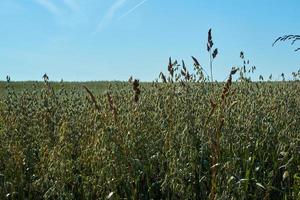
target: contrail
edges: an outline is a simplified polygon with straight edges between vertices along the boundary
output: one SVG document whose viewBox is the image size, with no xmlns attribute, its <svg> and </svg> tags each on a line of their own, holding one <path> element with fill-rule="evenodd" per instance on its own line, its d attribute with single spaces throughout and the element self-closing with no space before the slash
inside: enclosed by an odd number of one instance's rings
<svg viewBox="0 0 300 200">
<path fill-rule="evenodd" d="M 142 1 L 128 11 L 117 19 L 120 20 L 125 17 L 127 16 L 134 11 L 139 7 L 143 5 L 144 3 L 148 1 L 149 0 L 144 0 Z"/>
<path fill-rule="evenodd" d="M 73 11 L 78 11 L 79 10 L 79 6 L 75 0 L 63 0 L 63 1 L 67 7 L 68 7 Z"/>
<path fill-rule="evenodd" d="M 55 15 L 59 15 L 60 13 L 60 11 L 52 1 L 48 0 L 34 0 L 34 1 L 42 6 L 50 12 Z"/>
<path fill-rule="evenodd" d="M 111 6 L 101 20 L 98 24 L 95 31 L 91 33 L 93 34 L 91 35 L 95 35 L 98 32 L 111 21 L 114 17 L 116 12 L 125 4 L 127 0 L 116 0 L 114 4 L 111 5 Z"/>
</svg>

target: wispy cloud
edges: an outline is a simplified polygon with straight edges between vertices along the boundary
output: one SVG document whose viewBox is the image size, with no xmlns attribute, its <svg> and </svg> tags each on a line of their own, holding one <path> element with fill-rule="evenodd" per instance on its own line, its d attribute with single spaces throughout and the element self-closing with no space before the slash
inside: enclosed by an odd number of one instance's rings
<svg viewBox="0 0 300 200">
<path fill-rule="evenodd" d="M 110 22 L 114 17 L 116 12 L 124 5 L 127 0 L 116 0 L 115 3 L 113 3 L 103 17 L 98 24 L 95 31 L 92 33 L 95 34 L 98 32 Z"/>
<path fill-rule="evenodd" d="M 33 0 L 37 3 L 46 9 L 50 12 L 55 15 L 59 15 L 60 13 L 59 9 L 58 8 L 52 1 L 48 0 Z"/>
<path fill-rule="evenodd" d="M 64 4 L 73 11 L 78 11 L 79 10 L 79 6 L 77 2 L 74 0 L 63 0 Z"/>
<path fill-rule="evenodd" d="M 129 10 L 118 18 L 118 20 L 120 20 L 127 16 L 133 12 L 138 8 L 144 4 L 144 3 L 148 1 L 149 0 L 144 0 L 142 1 Z"/>
</svg>

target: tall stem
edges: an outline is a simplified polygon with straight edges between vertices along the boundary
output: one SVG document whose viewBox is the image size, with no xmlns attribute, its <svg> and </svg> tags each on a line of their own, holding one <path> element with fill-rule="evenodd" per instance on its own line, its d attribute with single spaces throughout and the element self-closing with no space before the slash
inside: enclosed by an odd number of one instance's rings
<svg viewBox="0 0 300 200">
<path fill-rule="evenodd" d="M 209 52 L 210 56 L 210 66 L 211 78 L 211 82 L 213 82 L 213 77 L 212 64 L 212 57 L 211 48 Z"/>
</svg>

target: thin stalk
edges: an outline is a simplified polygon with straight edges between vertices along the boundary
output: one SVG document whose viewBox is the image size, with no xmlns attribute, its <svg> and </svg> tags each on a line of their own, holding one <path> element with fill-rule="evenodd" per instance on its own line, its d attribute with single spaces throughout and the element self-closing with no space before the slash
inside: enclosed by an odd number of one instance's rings
<svg viewBox="0 0 300 200">
<path fill-rule="evenodd" d="M 211 78 L 211 82 L 213 82 L 213 77 L 212 64 L 212 57 L 211 48 L 209 52 L 210 56 L 210 66 Z"/>
</svg>

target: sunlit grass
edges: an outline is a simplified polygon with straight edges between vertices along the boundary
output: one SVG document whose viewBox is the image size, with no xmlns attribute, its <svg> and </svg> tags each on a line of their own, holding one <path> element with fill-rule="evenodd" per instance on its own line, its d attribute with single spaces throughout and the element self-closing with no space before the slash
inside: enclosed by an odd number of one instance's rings
<svg viewBox="0 0 300 200">
<path fill-rule="evenodd" d="M 214 83 L 205 74 L 197 59 L 193 57 L 194 70 L 169 58 L 168 75 L 160 74 L 161 81 L 144 84 L 133 78 L 129 83 L 52 83 L 47 80 L 43 83 L 1 83 L 0 116 L 0 199 L 227 199 L 300 199 L 300 81 L 270 82 L 251 82 L 249 74 L 256 70 L 248 65 L 241 53 L 244 65 L 239 68 L 233 68 L 225 82 Z"/>
</svg>

